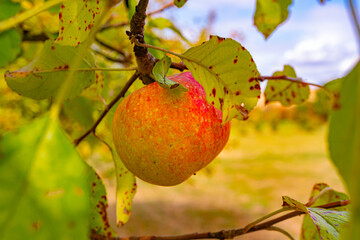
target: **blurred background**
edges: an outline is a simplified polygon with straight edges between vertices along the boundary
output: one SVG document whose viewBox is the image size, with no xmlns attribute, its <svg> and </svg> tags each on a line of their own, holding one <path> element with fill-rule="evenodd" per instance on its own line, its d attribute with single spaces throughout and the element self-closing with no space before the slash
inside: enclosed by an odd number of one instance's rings
<svg viewBox="0 0 360 240">
<path fill-rule="evenodd" d="M 262 98 L 246 122 L 232 120 L 232 129 L 229 141 L 223 152 L 207 167 L 185 182 L 175 187 L 159 187 L 138 180 L 138 189 L 134 199 L 133 210 L 130 220 L 125 226 L 117 229 L 120 236 L 143 235 L 169 235 L 228 229 L 242 227 L 254 220 L 281 207 L 281 196 L 286 195 L 305 203 L 309 198 L 312 187 L 315 183 L 325 182 L 338 191 L 345 190 L 334 168 L 328 158 L 326 142 L 328 121 L 334 104 L 325 92 L 312 87 L 310 100 L 301 105 L 284 108 L 278 102 L 265 105 Z M 359 58 L 355 35 L 352 28 L 346 4 L 341 0 L 325 1 L 324 5 L 317 1 L 306 1 L 294 0 L 289 9 L 289 17 L 266 41 L 253 24 L 256 0 L 225 0 L 221 1 L 189 0 L 182 9 L 171 7 L 150 16 L 145 30 L 147 43 L 168 49 L 179 53 L 208 39 L 210 34 L 234 38 L 250 51 L 262 75 L 272 75 L 274 71 L 282 70 L 284 64 L 291 64 L 295 69 L 298 76 L 309 82 L 322 84 L 345 75 Z M 23 31 L 22 55 L 10 65 L 0 69 L 0 135 L 29 122 L 45 113 L 51 105 L 51 100 L 37 101 L 21 97 L 8 88 L 3 78 L 5 70 L 15 70 L 25 66 L 34 59 L 41 49 L 44 40 L 36 37 L 56 38 L 58 28 L 58 8 L 27 20 L 21 27 Z M 109 102 L 123 86 L 130 74 L 115 72 L 99 72 L 98 81 L 75 99 L 66 103 L 61 116 L 62 124 L 72 139 L 78 137 L 92 124 L 104 107 L 104 102 Z M 98 67 L 125 67 L 135 65 L 131 54 L 132 48 L 124 32 L 129 28 L 125 24 L 119 27 L 107 29 L 99 33 L 93 47 Z M 78 148 L 82 157 L 95 167 L 105 181 L 108 192 L 110 219 L 115 229 L 115 173 L 109 148 L 90 135 Z M 238 237 L 240 239 L 287 239 L 277 232 L 262 231 Z M 299 239 L 302 217 L 297 217 L 279 224 Z M 122 3 L 116 8 L 108 24 L 125 23 L 128 19 L 125 7 Z M 115 106 L 96 132 L 102 135 L 111 135 L 111 122 Z M 158 9 L 171 1 L 155 1 L 150 1 L 149 13 Z M 29 9 L 42 0 L 21 1 L 22 9 Z M 129 93 L 143 86 L 139 81 L 129 90 Z M 150 50 L 156 57 L 161 58 L 162 53 Z M 113 51 L 105 45 L 110 46 L 119 51 Z"/>
</svg>

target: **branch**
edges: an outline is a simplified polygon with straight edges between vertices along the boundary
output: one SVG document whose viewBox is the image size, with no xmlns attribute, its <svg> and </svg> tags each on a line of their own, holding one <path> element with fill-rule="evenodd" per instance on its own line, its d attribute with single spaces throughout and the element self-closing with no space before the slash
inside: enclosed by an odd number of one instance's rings
<svg viewBox="0 0 360 240">
<path fill-rule="evenodd" d="M 172 62 L 170 66 L 170 68 L 176 69 L 180 71 L 183 71 L 188 69 L 184 63 L 182 62 L 178 63 L 174 62 Z"/>
<path fill-rule="evenodd" d="M 324 86 L 313 83 L 311 83 L 303 82 L 301 78 L 297 78 L 289 77 L 285 75 L 280 75 L 282 76 L 261 76 L 257 77 L 258 80 L 262 82 L 262 81 L 269 80 L 283 80 L 292 82 L 296 83 L 300 83 L 308 85 L 316 86 L 316 87 L 325 89 L 326 90 L 330 90 L 324 87 Z"/>
<path fill-rule="evenodd" d="M 82 135 L 78 138 L 74 140 L 75 147 L 76 146 L 86 137 L 91 133 L 95 132 L 95 130 L 98 125 L 106 115 L 109 111 L 125 94 L 129 88 L 133 83 L 140 75 L 141 74 L 137 71 L 136 71 L 127 82 L 121 91 L 105 108 L 99 117 L 87 131 Z"/>
<path fill-rule="evenodd" d="M 235 229 L 218 231 L 219 232 L 208 232 L 187 234 L 183 235 L 169 236 L 151 236 L 131 237 L 127 238 L 115 237 L 110 237 L 110 238 L 94 232 L 91 235 L 91 240 L 179 240 L 202 239 L 231 239 L 237 236 L 244 235 L 244 234 L 261 230 L 275 230 L 281 232 L 289 237 L 284 230 L 272 226 L 275 224 L 288 219 L 305 214 L 304 212 L 300 211 L 294 211 L 274 219 L 255 225 L 246 232 L 246 227 L 244 228 Z M 318 206 L 315 207 L 322 208 L 332 208 L 349 205 L 350 200 L 343 200 Z M 280 210 L 277 211 L 281 212 Z"/>
<path fill-rule="evenodd" d="M 144 36 L 144 30 L 146 15 L 146 11 L 148 4 L 149 0 L 140 0 L 136 7 L 135 12 L 131 20 L 130 25 L 130 32 L 127 33 L 131 40 L 136 39 L 136 41 L 141 43 L 145 43 Z M 153 68 L 155 64 L 155 57 L 149 53 L 147 47 L 140 46 L 135 44 L 134 48 L 134 52 L 136 57 L 136 61 L 140 72 L 142 74 L 141 78 L 145 84 L 149 84 L 155 81 L 150 77 Z"/>
</svg>

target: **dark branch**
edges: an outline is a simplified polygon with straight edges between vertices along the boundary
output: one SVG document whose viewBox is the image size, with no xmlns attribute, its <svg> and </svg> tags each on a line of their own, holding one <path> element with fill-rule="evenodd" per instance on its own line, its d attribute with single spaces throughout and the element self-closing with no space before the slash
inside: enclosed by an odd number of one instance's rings
<svg viewBox="0 0 360 240">
<path fill-rule="evenodd" d="M 105 236 L 95 233 L 91 233 L 91 239 L 94 240 L 155 240 L 179 240 L 202 239 L 232 239 L 237 236 L 243 235 L 247 233 L 262 230 L 274 230 L 270 228 L 275 224 L 288 219 L 305 214 L 304 212 L 300 211 L 294 211 L 276 218 L 256 225 L 247 230 L 246 227 L 244 228 L 235 229 L 218 231 L 219 232 L 213 232 L 195 233 L 182 235 L 172 236 L 151 236 L 131 237 L 127 238 L 115 237 L 111 237 L 109 238 Z M 350 200 L 344 200 L 317 206 L 315 207 L 319 208 L 332 208 L 344 206 L 348 205 L 350 202 Z"/>
<path fill-rule="evenodd" d="M 150 16 L 161 12 L 169 8 L 174 6 L 174 2 L 172 1 L 164 5 L 159 9 L 156 10 L 148 13 L 147 16 Z"/>
<path fill-rule="evenodd" d="M 172 62 L 170 66 L 170 68 L 176 69 L 180 71 L 183 71 L 188 69 L 184 63 L 182 62 L 178 63 L 174 62 Z"/>
<path fill-rule="evenodd" d="M 144 30 L 146 15 L 146 11 L 148 4 L 149 0 L 140 0 L 136 7 L 135 12 L 131 20 L 130 25 L 130 31 L 132 32 L 127 32 L 131 40 L 136 39 L 135 41 L 137 41 L 141 43 L 145 43 L 144 36 Z M 142 74 L 141 79 L 143 80 L 144 84 L 148 84 L 155 81 L 150 77 L 150 75 L 155 64 L 155 60 L 154 56 L 149 53 L 147 48 L 142 46 L 134 45 L 134 51 L 139 71 Z"/>
<path fill-rule="evenodd" d="M 91 133 L 95 132 L 95 130 L 98 125 L 106 115 L 109 111 L 121 98 L 125 96 L 125 94 L 129 88 L 133 83 L 140 75 L 141 74 L 137 71 L 136 71 L 127 82 L 119 94 L 108 104 L 99 117 L 87 131 L 82 135 L 78 138 L 74 140 L 74 144 L 77 146 L 81 141 Z"/>
</svg>

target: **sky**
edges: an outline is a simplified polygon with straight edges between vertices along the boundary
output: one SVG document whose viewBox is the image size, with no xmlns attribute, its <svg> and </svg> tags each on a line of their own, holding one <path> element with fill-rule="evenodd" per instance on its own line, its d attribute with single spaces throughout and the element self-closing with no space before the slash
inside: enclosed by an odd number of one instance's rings
<svg viewBox="0 0 360 240">
<path fill-rule="evenodd" d="M 197 38 L 201 29 L 207 24 L 210 11 L 215 11 L 215 20 L 210 33 L 223 37 L 232 37 L 246 47 L 253 57 L 261 75 L 270 75 L 274 72 L 283 69 L 283 65 L 288 64 L 294 67 L 298 76 L 309 82 L 323 84 L 331 80 L 344 76 L 359 59 L 359 50 L 356 35 L 349 16 L 347 6 L 344 0 L 336 0 L 328 1 L 323 5 L 316 0 L 294 0 L 289 9 L 290 13 L 287 21 L 280 25 L 266 41 L 262 35 L 253 24 L 253 15 L 255 11 L 256 0 L 188 0 L 184 7 L 179 9 L 174 7 L 159 14 L 172 20 L 185 36 L 191 40 Z M 359 6 L 359 0 L 355 0 L 357 10 Z"/>
</svg>

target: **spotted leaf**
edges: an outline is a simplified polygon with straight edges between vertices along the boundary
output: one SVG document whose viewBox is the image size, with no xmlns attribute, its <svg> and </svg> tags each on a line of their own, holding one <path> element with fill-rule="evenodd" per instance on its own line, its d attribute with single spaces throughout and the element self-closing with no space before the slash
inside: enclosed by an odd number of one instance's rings
<svg viewBox="0 0 360 240">
<path fill-rule="evenodd" d="M 205 42 L 201 45 L 191 48 L 184 53 L 183 61 L 189 69 L 196 80 L 204 87 L 207 97 L 207 101 L 223 112 L 223 122 L 227 122 L 233 118 L 246 119 L 248 114 L 256 105 L 260 96 L 260 84 L 256 79 L 259 75 L 257 68 L 249 52 L 239 43 L 234 40 L 230 39 L 221 38 L 217 36 L 211 36 L 209 41 Z"/>
<path fill-rule="evenodd" d="M 256 4 L 256 8 L 254 16 L 254 24 L 264 36 L 266 40 L 271 34 L 278 26 L 280 24 L 286 20 L 289 14 L 288 10 L 289 4 L 291 6 L 292 0 L 257 0 Z"/>
<path fill-rule="evenodd" d="M 292 82 L 284 80 L 278 79 L 280 80 L 272 79 L 268 81 L 265 91 L 266 104 L 267 103 L 275 101 L 280 101 L 284 106 L 288 106 L 294 104 L 300 104 L 307 100 L 309 96 L 310 92 L 309 86 L 303 83 L 299 82 Z M 294 69 L 290 65 L 285 65 L 283 71 L 278 71 L 273 74 L 273 76 L 282 76 L 287 75 L 285 76 L 295 78 L 297 77 Z"/>
<path fill-rule="evenodd" d="M 78 45 L 86 39 L 90 31 L 94 26 L 95 22 L 99 20 L 101 15 L 105 0 L 68 0 L 64 1 L 61 7 L 59 15 L 59 35 L 56 41 L 58 43 L 61 45 L 74 46 Z"/>
<path fill-rule="evenodd" d="M 312 223 L 307 227 L 315 227 L 317 231 L 317 235 L 313 236 L 309 236 L 309 238 L 301 238 L 305 240 L 311 239 L 334 240 L 339 240 L 339 233 L 340 229 L 344 227 L 345 224 L 349 223 L 350 214 L 346 211 L 341 211 L 337 210 L 320 208 L 314 207 L 307 207 L 303 204 L 291 198 L 285 196 L 283 199 L 283 206 L 290 206 L 295 208 L 299 211 L 304 212 L 309 219 L 312 219 L 308 223 Z"/>
<path fill-rule="evenodd" d="M 90 222 L 91 231 L 104 236 L 111 237 L 116 237 L 116 234 L 109 224 L 109 220 L 107 214 L 108 203 L 106 195 L 106 190 L 102 180 L 93 169 L 90 174 L 91 188 L 91 194 L 90 203 L 91 207 Z"/>
<path fill-rule="evenodd" d="M 319 197 L 316 200 L 312 205 L 313 206 L 323 205 L 324 204 L 341 200 L 348 200 L 349 198 L 346 194 L 339 192 L 336 191 L 330 188 L 330 190 L 328 185 L 324 183 L 320 183 L 315 185 L 314 186 L 311 193 L 310 200 L 316 198 L 319 194 L 319 193 L 325 189 L 329 189 Z M 314 224 L 312 218 L 308 215 L 307 214 L 304 218 L 302 226 L 302 230 L 300 239 L 303 240 L 319 240 L 321 239 L 317 228 Z M 332 210 L 343 211 L 348 211 L 348 206 L 346 206 L 342 207 L 335 208 Z"/>
<path fill-rule="evenodd" d="M 8 85 L 11 89 L 21 95 L 35 99 L 43 99 L 53 97 L 56 95 L 58 90 L 66 78 L 68 72 L 72 67 L 72 59 L 79 57 L 79 52 L 81 52 L 82 47 L 61 46 L 48 40 L 44 45 L 42 51 L 36 59 L 25 67 L 16 71 L 6 73 L 5 78 Z M 95 80 L 95 71 L 75 71 L 71 89 L 68 96 L 69 98 L 73 98 L 79 94 L 84 89 L 92 84 Z M 86 54 L 82 58 L 79 68 L 84 69 L 95 67 L 95 63 L 94 56 L 86 49 Z"/>
</svg>

